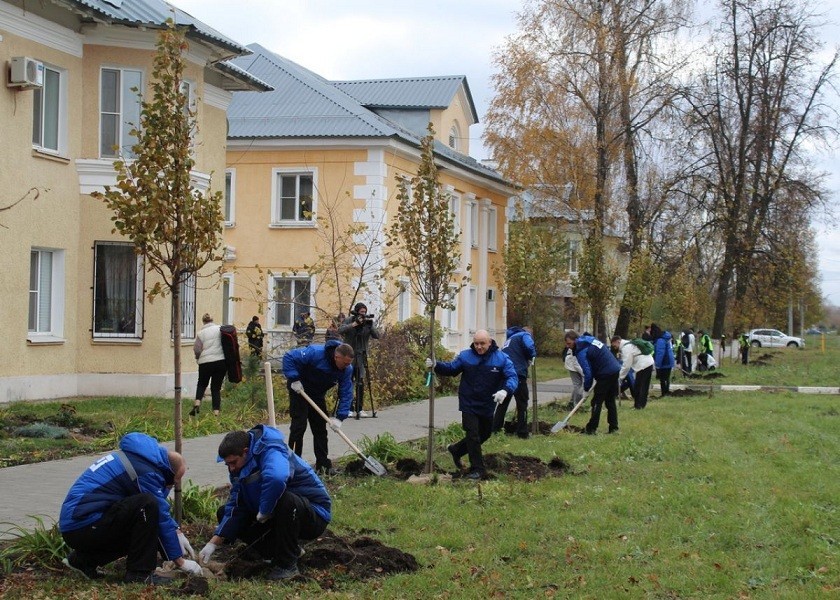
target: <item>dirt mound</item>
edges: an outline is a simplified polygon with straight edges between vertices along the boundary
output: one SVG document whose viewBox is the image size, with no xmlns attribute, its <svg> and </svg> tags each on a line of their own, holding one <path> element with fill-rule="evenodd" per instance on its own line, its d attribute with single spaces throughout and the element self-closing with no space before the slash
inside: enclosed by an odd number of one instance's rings
<svg viewBox="0 0 840 600">
<path fill-rule="evenodd" d="M 298 562 L 303 577 L 314 579 L 324 589 L 333 589 L 338 578 L 347 578 L 360 581 L 402 572 L 412 572 L 421 568 L 414 556 L 398 549 L 386 546 L 370 537 L 364 536 L 355 539 L 343 538 L 327 530 L 324 535 L 305 545 L 305 553 Z M 252 578 L 263 575 L 271 566 L 252 553 L 245 552 L 227 563 L 224 570 L 226 576 L 230 579 Z"/>
<path fill-rule="evenodd" d="M 553 458 L 548 464 L 535 457 L 516 455 L 508 453 L 501 454 L 489 454 L 484 457 L 486 466 L 491 473 L 509 475 L 519 480 L 532 481 L 550 476 L 558 476 L 567 472 L 571 466 L 560 458 Z"/>
<path fill-rule="evenodd" d="M 671 390 L 668 395 L 674 397 L 686 397 L 707 395 L 709 393 L 704 391 L 699 390 L 687 389 L 680 390 Z"/>
</svg>

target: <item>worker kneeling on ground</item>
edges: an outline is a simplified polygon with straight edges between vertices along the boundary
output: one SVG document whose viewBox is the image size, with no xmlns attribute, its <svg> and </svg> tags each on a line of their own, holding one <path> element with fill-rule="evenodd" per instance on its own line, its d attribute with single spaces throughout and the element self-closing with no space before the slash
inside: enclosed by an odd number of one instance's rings
<svg viewBox="0 0 840 600">
<path fill-rule="evenodd" d="M 98 567 L 108 564 L 122 557 L 126 557 L 126 571 L 123 582 L 159 585 L 172 581 L 154 573 L 157 563 L 158 549 L 181 570 L 194 575 L 202 575 L 201 567 L 193 560 L 184 559 L 183 554 L 194 556 L 193 548 L 170 514 L 170 508 L 166 498 L 174 485 L 179 484 L 186 471 L 186 463 L 181 455 L 160 445 L 157 440 L 145 434 L 134 432 L 126 435 L 120 441 L 118 450 L 101 458 L 91 465 L 72 485 L 62 505 L 59 526 L 64 540 L 72 550 L 64 561 L 65 565 L 91 579 L 99 577 Z"/>
<path fill-rule="evenodd" d="M 231 490 L 228 502 L 218 510 L 219 524 L 212 537 L 198 555 L 205 564 L 223 542 L 241 539 L 265 559 L 271 561 L 272 568 L 266 576 L 271 580 L 286 580 L 299 574 L 297 563 L 302 551 L 299 540 L 314 540 L 323 533 L 331 519 L 331 499 L 324 485 L 311 467 L 288 448 L 280 431 L 267 425 L 257 425 L 249 431 L 233 431 L 224 436 L 218 450 L 218 460 L 225 463 L 230 473 Z"/>
</svg>

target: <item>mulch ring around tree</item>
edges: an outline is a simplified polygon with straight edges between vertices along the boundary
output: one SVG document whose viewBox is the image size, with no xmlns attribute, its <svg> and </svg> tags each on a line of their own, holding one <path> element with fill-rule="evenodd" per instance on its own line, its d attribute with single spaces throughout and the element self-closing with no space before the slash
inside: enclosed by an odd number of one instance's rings
<svg viewBox="0 0 840 600">
<path fill-rule="evenodd" d="M 298 578 L 314 580 L 323 589 L 333 589 L 341 579 L 360 581 L 400 573 L 417 571 L 420 567 L 414 556 L 392 547 L 387 546 L 370 537 L 344 538 L 328 530 L 320 537 L 304 545 L 305 552 L 298 562 L 301 573 Z M 220 548 L 218 560 L 224 563 L 221 575 L 229 580 L 260 578 L 272 567 L 244 545 L 240 545 Z"/>
<path fill-rule="evenodd" d="M 570 467 L 568 463 L 561 459 L 555 457 L 547 463 L 535 457 L 502 453 L 500 454 L 485 454 L 484 459 L 488 472 L 488 477 L 492 479 L 500 475 L 507 475 L 521 481 L 533 481 L 544 477 L 559 476 L 567 472 Z M 395 464 L 387 466 L 389 476 L 404 480 L 414 475 L 420 475 L 424 470 L 425 464 L 410 458 L 399 459 Z M 364 476 L 372 474 L 364 467 L 364 462 L 359 459 L 348 462 L 344 470 L 344 475 L 355 476 Z M 435 464 L 435 472 L 448 472 Z M 460 474 L 456 474 L 452 477 L 457 479 Z"/>
</svg>

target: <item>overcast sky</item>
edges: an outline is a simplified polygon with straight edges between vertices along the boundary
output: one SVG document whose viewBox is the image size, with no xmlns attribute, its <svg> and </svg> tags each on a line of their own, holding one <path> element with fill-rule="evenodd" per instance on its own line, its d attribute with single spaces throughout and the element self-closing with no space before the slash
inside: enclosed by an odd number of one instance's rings
<svg viewBox="0 0 840 600">
<path fill-rule="evenodd" d="M 515 15 L 522 7 L 522 0 L 238 0 L 169 0 L 176 5 L 236 41 L 245 45 L 255 42 L 329 79 L 335 80 L 448 75 L 463 75 L 467 77 L 479 117 L 482 122 L 491 94 L 492 54 L 516 28 Z M 819 228 L 818 235 L 823 293 L 831 303 L 840 307 L 840 228 Z M 840 41 L 840 0 L 819 0 L 813 5 L 822 5 L 835 25 L 824 30 L 824 37 L 832 48 Z M 831 188 L 835 191 L 835 204 L 840 203 L 840 153 L 836 151 L 821 158 L 823 169 L 832 172 Z M 470 128 L 471 154 L 478 159 L 488 158 L 487 152 L 481 143 L 482 127 L 480 123 Z"/>
</svg>

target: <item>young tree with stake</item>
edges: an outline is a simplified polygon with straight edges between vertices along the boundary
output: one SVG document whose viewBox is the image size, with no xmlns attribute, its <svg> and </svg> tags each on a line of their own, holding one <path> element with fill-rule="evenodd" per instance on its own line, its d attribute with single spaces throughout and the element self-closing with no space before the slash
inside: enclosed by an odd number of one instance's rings
<svg viewBox="0 0 840 600">
<path fill-rule="evenodd" d="M 113 213 L 114 231 L 132 240 L 137 254 L 143 256 L 148 271 L 157 273 L 158 279 L 148 292 L 149 302 L 158 296 L 170 295 L 174 364 L 174 427 L 175 451 L 180 453 L 182 444 L 181 395 L 181 285 L 195 277 L 217 275 L 222 261 L 221 240 L 223 217 L 221 209 L 221 192 L 201 192 L 192 187 L 190 174 L 195 162 L 190 149 L 197 116 L 189 105 L 189 98 L 181 91 L 187 46 L 184 34 L 170 20 L 158 36 L 149 99 L 141 102 L 140 122 L 131 133 L 137 136 L 137 144 L 132 148 L 137 158 L 116 160 L 117 182 L 116 187 L 106 186 L 104 193 L 94 192 L 93 197 L 103 200 Z M 181 518 L 181 489 L 175 488 L 175 519 Z"/>
<path fill-rule="evenodd" d="M 441 191 L 434 153 L 434 129 L 431 122 L 427 128 L 428 134 L 422 139 L 420 164 L 416 176 L 409 179 L 398 178 L 398 207 L 395 219 L 388 230 L 388 246 L 398 250 L 391 264 L 403 269 L 409 280 L 411 290 L 425 305 L 429 321 L 429 340 L 435 340 L 435 313 L 437 308 L 453 308 L 454 295 L 465 284 L 466 276 L 457 284 L 453 283 L 453 276 L 460 265 L 459 236 L 454 227 L 454 219 L 449 206 L 449 195 Z M 432 455 L 434 444 L 434 390 L 433 379 L 430 375 L 428 437 L 425 473 L 432 473 Z M 434 343 L 430 343 L 430 361 L 435 362 Z"/>
</svg>

